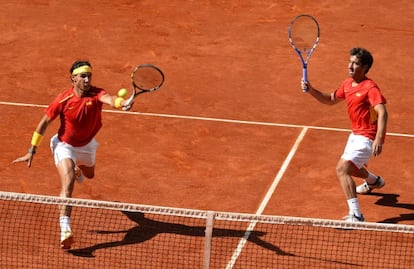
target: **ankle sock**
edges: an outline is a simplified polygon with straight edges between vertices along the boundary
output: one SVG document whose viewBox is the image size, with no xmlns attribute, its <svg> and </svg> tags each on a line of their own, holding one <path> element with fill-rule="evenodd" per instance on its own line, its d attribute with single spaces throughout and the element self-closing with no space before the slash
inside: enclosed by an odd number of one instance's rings
<svg viewBox="0 0 414 269">
<path fill-rule="evenodd" d="M 349 209 L 349 214 L 352 214 L 360 218 L 362 214 L 360 210 L 359 203 L 357 198 L 350 198 L 352 199 L 348 199 L 347 201 Z"/>
<path fill-rule="evenodd" d="M 66 231 L 71 230 L 70 225 L 70 218 L 67 216 L 61 216 L 59 219 L 61 231 Z"/>
</svg>

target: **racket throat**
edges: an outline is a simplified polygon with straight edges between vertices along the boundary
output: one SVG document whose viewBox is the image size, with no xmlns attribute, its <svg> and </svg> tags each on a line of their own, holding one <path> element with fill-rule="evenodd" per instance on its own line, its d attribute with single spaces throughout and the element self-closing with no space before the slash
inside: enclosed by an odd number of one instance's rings
<svg viewBox="0 0 414 269">
<path fill-rule="evenodd" d="M 303 65 L 302 79 L 305 83 L 306 82 L 308 81 L 307 70 L 307 65 L 305 62 Z"/>
</svg>

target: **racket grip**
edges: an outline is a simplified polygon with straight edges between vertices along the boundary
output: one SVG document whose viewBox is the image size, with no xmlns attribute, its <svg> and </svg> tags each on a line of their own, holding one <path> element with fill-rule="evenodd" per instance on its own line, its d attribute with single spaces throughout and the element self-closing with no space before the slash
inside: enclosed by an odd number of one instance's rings
<svg viewBox="0 0 414 269">
<path fill-rule="evenodd" d="M 134 103 L 134 100 L 136 96 L 137 95 L 133 94 L 124 102 L 124 107 L 123 105 L 122 110 L 127 111 L 129 111 L 132 107 Z"/>
<path fill-rule="evenodd" d="M 128 111 L 132 108 L 132 104 L 128 104 L 128 105 L 122 107 L 123 112 L 124 111 Z"/>
<path fill-rule="evenodd" d="M 304 82 L 308 82 L 307 75 L 307 67 L 305 66 L 303 67 L 302 80 Z M 308 87 L 305 88 L 301 90 L 304 92 L 305 93 L 309 91 Z"/>
</svg>

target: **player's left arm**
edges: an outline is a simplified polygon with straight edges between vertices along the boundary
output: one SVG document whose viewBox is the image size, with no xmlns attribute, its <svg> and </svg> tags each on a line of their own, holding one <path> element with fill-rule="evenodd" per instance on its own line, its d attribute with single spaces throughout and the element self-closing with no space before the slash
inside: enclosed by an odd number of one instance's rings
<svg viewBox="0 0 414 269">
<path fill-rule="evenodd" d="M 385 104 L 381 103 L 374 106 L 374 110 L 376 111 L 377 115 L 377 131 L 375 139 L 373 143 L 373 147 L 372 152 L 373 156 L 377 156 L 381 154 L 382 150 L 383 141 L 384 141 L 386 133 L 386 129 L 388 117 L 388 112 L 387 112 Z"/>
<path fill-rule="evenodd" d="M 27 162 L 27 166 L 30 168 L 32 164 L 32 161 L 36 152 L 42 141 L 47 128 L 49 125 L 53 120 L 54 119 L 49 118 L 49 116 L 45 114 L 40 121 L 37 126 L 33 135 L 31 142 L 31 147 L 28 152 L 23 156 L 19 157 L 13 161 L 13 163 L 26 162 Z"/>
</svg>

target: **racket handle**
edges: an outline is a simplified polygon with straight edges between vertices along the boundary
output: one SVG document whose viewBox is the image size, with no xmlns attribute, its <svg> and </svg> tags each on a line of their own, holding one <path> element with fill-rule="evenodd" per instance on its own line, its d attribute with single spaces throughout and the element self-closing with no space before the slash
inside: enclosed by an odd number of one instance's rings
<svg viewBox="0 0 414 269">
<path fill-rule="evenodd" d="M 303 68 L 302 81 L 304 82 L 308 82 L 307 77 L 307 66 L 304 66 Z M 303 90 L 304 94 L 305 93 L 309 91 L 309 90 L 310 89 L 306 88 L 304 89 Z"/>
<path fill-rule="evenodd" d="M 129 111 L 132 107 L 132 105 L 130 105 L 122 107 L 122 110 L 125 111 Z"/>
<path fill-rule="evenodd" d="M 127 111 L 129 111 L 131 109 L 134 102 L 134 100 L 136 96 L 135 91 L 134 92 L 126 101 L 125 99 L 124 105 L 122 109 L 122 110 Z"/>
<path fill-rule="evenodd" d="M 133 102 L 131 102 L 122 107 L 123 112 L 124 111 L 128 111 L 132 108 L 133 104 Z"/>
</svg>

